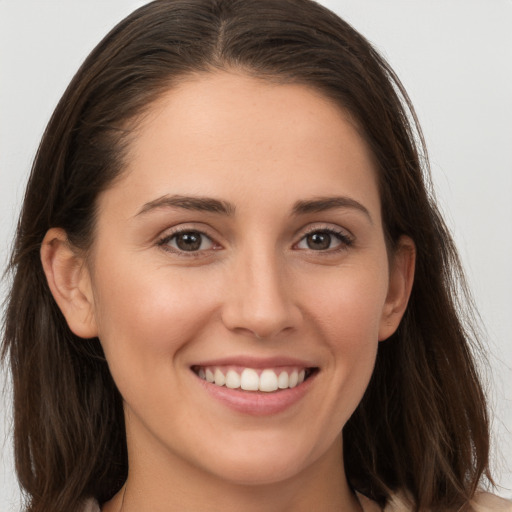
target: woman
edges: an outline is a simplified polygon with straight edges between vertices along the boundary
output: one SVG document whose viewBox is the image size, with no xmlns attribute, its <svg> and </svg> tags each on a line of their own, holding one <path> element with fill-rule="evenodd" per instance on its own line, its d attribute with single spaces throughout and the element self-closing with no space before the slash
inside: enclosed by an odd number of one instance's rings
<svg viewBox="0 0 512 512">
<path fill-rule="evenodd" d="M 261 1 L 160 1 L 144 6 L 119 24 L 89 56 L 59 103 L 41 144 L 27 189 L 11 266 L 14 278 L 6 321 L 4 355 L 9 354 L 14 379 L 16 460 L 19 478 L 29 497 L 29 511 L 106 510 L 380 510 L 507 510 L 507 502 L 476 492 L 483 474 L 488 477 L 488 424 L 485 401 L 470 352 L 473 343 L 455 308 L 455 280 L 462 275 L 453 244 L 427 190 L 420 161 L 424 158 L 420 132 L 403 88 L 385 62 L 357 32 L 324 8 L 305 0 Z"/>
</svg>

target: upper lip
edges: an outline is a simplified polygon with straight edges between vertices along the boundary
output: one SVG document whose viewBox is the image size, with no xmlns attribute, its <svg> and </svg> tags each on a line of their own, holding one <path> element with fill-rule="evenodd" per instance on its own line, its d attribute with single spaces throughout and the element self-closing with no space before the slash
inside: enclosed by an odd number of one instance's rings
<svg viewBox="0 0 512 512">
<path fill-rule="evenodd" d="M 318 367 L 319 366 L 309 360 L 285 356 L 269 357 L 261 358 L 245 355 L 231 356 L 227 358 L 223 358 L 199 361 L 191 366 L 194 367 L 232 366 L 239 366 L 247 368 L 260 369 L 279 367 L 289 367 L 312 368 Z"/>
</svg>

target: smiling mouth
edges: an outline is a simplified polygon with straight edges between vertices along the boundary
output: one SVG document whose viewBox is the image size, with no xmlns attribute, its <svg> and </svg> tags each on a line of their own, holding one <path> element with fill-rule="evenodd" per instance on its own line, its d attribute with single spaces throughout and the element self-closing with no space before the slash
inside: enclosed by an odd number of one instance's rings
<svg viewBox="0 0 512 512">
<path fill-rule="evenodd" d="M 192 371 L 202 380 L 220 387 L 224 387 L 235 390 L 239 389 L 243 391 L 256 392 L 272 393 L 294 388 L 300 385 L 318 371 L 318 368 L 312 368 L 294 367 L 278 369 L 258 369 L 243 367 L 223 367 L 213 366 L 209 367 L 193 366 Z"/>
</svg>

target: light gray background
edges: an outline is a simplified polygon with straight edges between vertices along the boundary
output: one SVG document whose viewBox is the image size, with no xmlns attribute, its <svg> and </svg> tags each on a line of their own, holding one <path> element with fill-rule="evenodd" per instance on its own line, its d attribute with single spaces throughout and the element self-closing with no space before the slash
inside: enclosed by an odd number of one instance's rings
<svg viewBox="0 0 512 512">
<path fill-rule="evenodd" d="M 323 0 L 324 4 L 333 9 L 358 29 L 384 53 L 404 83 L 415 105 L 427 139 L 439 200 L 456 240 L 487 331 L 493 384 L 489 392 L 494 410 L 494 465 L 499 494 L 512 498 L 512 346 L 511 342 L 512 322 L 511 292 L 512 286 L 512 0 Z M 0 201 L 2 208 L 0 219 L 0 266 L 4 268 L 29 168 L 48 118 L 70 79 L 86 55 L 112 26 L 144 1 L 123 0 L 0 0 Z M 9 391 L 0 403 L 0 511 L 18 510 L 20 499 L 14 476 L 9 434 Z M 2 299 L 6 291 L 4 285 L 0 290 Z"/>
</svg>

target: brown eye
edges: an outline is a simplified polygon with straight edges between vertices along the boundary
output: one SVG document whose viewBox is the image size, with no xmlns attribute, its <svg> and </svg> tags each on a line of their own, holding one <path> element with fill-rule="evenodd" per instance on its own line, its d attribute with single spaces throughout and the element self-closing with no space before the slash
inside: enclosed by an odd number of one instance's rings
<svg viewBox="0 0 512 512">
<path fill-rule="evenodd" d="M 312 231 L 304 236 L 297 245 L 296 248 L 317 251 L 326 251 L 345 248 L 352 244 L 352 240 L 347 234 L 331 230 L 322 229 L 324 230 L 320 230 Z"/>
<path fill-rule="evenodd" d="M 176 244 L 179 249 L 186 251 L 194 251 L 199 250 L 201 246 L 202 240 L 201 234 L 194 232 L 187 233 L 183 233 L 176 236 Z"/>
<path fill-rule="evenodd" d="M 178 251 L 188 252 L 192 252 L 211 249 L 213 247 L 213 243 L 211 239 L 203 233 L 196 231 L 184 231 L 168 237 L 161 242 L 161 245 L 164 245 Z"/>
<path fill-rule="evenodd" d="M 328 233 L 322 232 L 316 232 L 306 236 L 306 243 L 309 249 L 316 250 L 325 250 L 331 247 L 332 236 Z"/>
</svg>

